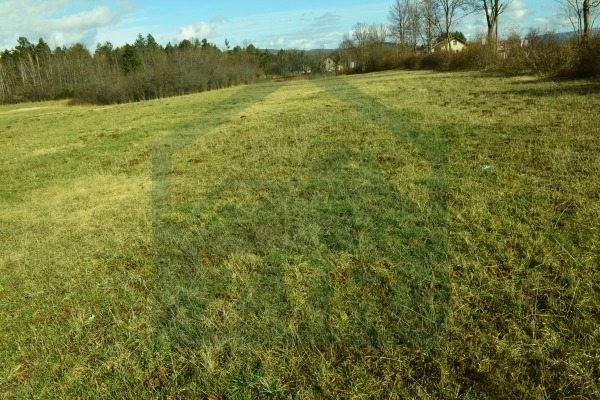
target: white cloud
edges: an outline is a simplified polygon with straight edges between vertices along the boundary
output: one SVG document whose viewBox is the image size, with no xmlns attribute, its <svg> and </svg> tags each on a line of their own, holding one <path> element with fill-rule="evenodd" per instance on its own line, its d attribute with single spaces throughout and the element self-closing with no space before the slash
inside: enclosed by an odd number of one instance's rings
<svg viewBox="0 0 600 400">
<path fill-rule="evenodd" d="M 569 30 L 568 22 L 561 13 L 558 7 L 549 5 L 545 3 L 538 8 L 532 6 L 531 2 L 527 2 L 520 0 L 515 0 L 510 5 L 499 17 L 499 32 L 501 37 L 505 37 L 515 32 L 519 34 L 524 35 L 529 29 L 534 28 L 544 31 L 552 30 L 559 32 Z M 461 31 L 471 40 L 475 39 L 478 35 L 484 35 L 487 30 L 487 26 L 484 13 L 481 12 L 470 15 L 461 20 L 456 29 Z"/>
<path fill-rule="evenodd" d="M 303 50 L 307 50 L 312 49 L 320 47 L 319 46 L 315 40 L 303 39 L 296 39 L 289 42 L 289 47 L 294 49 Z"/>
<path fill-rule="evenodd" d="M 98 30 L 107 27 L 113 27 L 120 23 L 125 14 L 133 11 L 133 0 L 119 0 L 106 2 L 102 5 L 95 5 L 77 0 L 1 0 L 0 5 L 0 49 L 8 49 L 14 47 L 18 37 L 23 36 L 36 43 L 40 37 L 47 41 L 51 47 L 56 46 L 69 45 L 78 42 L 90 47 L 94 46 L 97 39 Z"/>
<path fill-rule="evenodd" d="M 504 17 L 507 17 L 511 22 L 516 23 L 521 23 L 528 16 L 530 12 L 527 4 L 522 1 L 517 0 L 513 2 L 510 6 L 504 13 Z"/>
<path fill-rule="evenodd" d="M 276 43 L 279 48 L 283 47 L 293 49 L 315 49 L 323 46 L 329 48 L 336 48 L 343 39 L 343 34 L 337 30 L 340 18 L 339 16 L 330 12 L 320 13 L 309 12 L 302 16 L 303 23 L 299 25 L 294 25 L 292 21 L 288 21 L 287 18 L 280 18 L 281 23 L 272 27 L 285 32 L 285 41 L 281 40 L 282 36 Z M 273 47 L 273 41 L 258 41 L 258 47 Z M 290 26 L 294 26 L 293 30 L 288 29 Z"/>
<path fill-rule="evenodd" d="M 51 21 L 51 28 L 54 30 L 77 30 L 96 29 L 100 26 L 108 25 L 119 22 L 119 16 L 111 11 L 107 6 L 98 6 L 92 10 L 80 12 L 75 14 L 68 15 L 58 19 Z"/>
<path fill-rule="evenodd" d="M 261 49 L 267 48 L 274 49 L 305 49 L 318 48 L 322 46 L 329 48 L 337 48 L 343 37 L 341 32 L 345 32 L 349 26 L 365 18 L 370 21 L 375 22 L 374 18 L 380 18 L 385 21 L 389 3 L 369 3 L 368 5 L 333 7 L 324 5 L 316 8 L 285 11 L 278 11 L 235 17 L 223 15 L 216 12 L 204 23 L 211 29 L 202 31 L 199 26 L 195 24 L 176 27 L 170 35 L 171 40 L 180 41 L 192 37 L 205 38 L 219 46 L 223 44 L 227 38 L 231 47 L 242 46 L 251 43 Z"/>
<path fill-rule="evenodd" d="M 197 25 L 187 25 L 180 28 L 177 37 L 178 42 L 188 39 L 192 39 L 196 38 L 201 39 L 206 38 L 210 38 L 211 34 L 213 30 L 209 24 L 205 22 L 201 22 Z"/>
</svg>

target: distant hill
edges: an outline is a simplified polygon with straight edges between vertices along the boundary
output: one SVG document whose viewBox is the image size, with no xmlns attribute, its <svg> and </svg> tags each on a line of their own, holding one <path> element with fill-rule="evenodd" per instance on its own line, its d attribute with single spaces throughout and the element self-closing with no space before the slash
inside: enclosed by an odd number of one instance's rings
<svg viewBox="0 0 600 400">
<path fill-rule="evenodd" d="M 328 55 L 329 55 L 338 51 L 340 50 L 338 48 L 330 49 L 322 49 L 318 48 L 320 49 L 310 49 L 306 50 L 296 49 L 283 49 L 286 51 L 304 51 L 309 54 L 319 54 L 317 53 L 322 52 Z M 273 54 L 277 54 L 282 50 L 280 49 L 265 49 L 262 51 L 267 51 Z M 391 42 L 385 42 L 385 44 L 384 44 L 386 48 L 392 48 L 396 46 L 398 44 Z"/>
<path fill-rule="evenodd" d="M 322 52 L 328 55 L 329 55 L 339 50 L 337 49 L 311 49 L 307 50 L 293 49 L 283 49 L 285 51 L 304 51 L 309 54 L 319 54 L 317 53 Z M 278 54 L 282 49 L 265 49 L 262 51 L 267 51 L 273 54 Z"/>
<path fill-rule="evenodd" d="M 568 31 L 570 32 L 552 33 L 543 33 L 538 36 L 542 37 L 546 37 L 553 38 L 559 40 L 569 40 L 578 37 L 579 35 L 577 32 L 573 31 Z M 595 28 L 591 31 L 592 35 L 599 35 L 600 33 L 600 28 Z"/>
</svg>

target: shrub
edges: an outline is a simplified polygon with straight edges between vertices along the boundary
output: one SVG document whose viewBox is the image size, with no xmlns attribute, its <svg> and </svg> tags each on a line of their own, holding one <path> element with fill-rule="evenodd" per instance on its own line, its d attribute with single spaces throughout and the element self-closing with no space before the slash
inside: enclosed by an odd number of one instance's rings
<svg viewBox="0 0 600 400">
<path fill-rule="evenodd" d="M 508 55 L 509 60 L 506 64 L 507 69 L 511 70 L 511 72 L 527 72 L 539 74 L 556 74 L 572 65 L 575 55 L 573 43 L 561 39 L 552 32 L 540 33 L 536 28 L 530 31 L 523 42 L 515 35 L 511 35 L 509 40 L 510 46 L 510 51 Z"/>
<path fill-rule="evenodd" d="M 478 37 L 473 41 L 462 51 L 454 55 L 451 59 L 451 69 L 472 70 L 479 70 L 483 71 L 488 70 L 497 70 L 501 62 L 501 56 L 498 52 L 495 43 L 488 44 L 484 42 L 483 37 Z"/>
<path fill-rule="evenodd" d="M 449 59 L 449 55 L 448 52 L 440 51 L 438 52 L 428 53 L 422 57 L 421 62 L 421 68 L 424 69 L 442 70 L 447 68 Z"/>
<path fill-rule="evenodd" d="M 49 100 L 51 98 L 49 95 L 47 86 L 37 86 L 30 84 L 26 84 L 28 85 L 24 85 L 17 90 L 15 98 L 22 98 L 26 101 L 36 102 L 41 101 Z"/>
<path fill-rule="evenodd" d="M 75 89 L 71 100 L 71 104 L 94 104 L 105 105 L 132 101 L 129 97 L 125 86 L 119 77 L 108 80 L 96 80 L 81 86 Z"/>
<path fill-rule="evenodd" d="M 421 68 L 422 54 L 406 54 L 402 56 L 401 57 L 399 61 L 399 67 L 407 69 L 416 70 Z"/>
<path fill-rule="evenodd" d="M 397 50 L 386 50 L 381 54 L 376 66 L 376 69 L 381 71 L 386 70 L 395 69 L 398 65 L 398 61 Z"/>
<path fill-rule="evenodd" d="M 580 46 L 577 50 L 576 62 L 574 63 L 573 68 L 569 71 L 569 75 L 580 77 L 600 77 L 600 35 L 594 35 L 589 42 Z"/>
<path fill-rule="evenodd" d="M 67 87 L 65 87 L 57 93 L 54 97 L 55 100 L 70 99 L 74 96 L 74 92 L 73 88 Z"/>
</svg>

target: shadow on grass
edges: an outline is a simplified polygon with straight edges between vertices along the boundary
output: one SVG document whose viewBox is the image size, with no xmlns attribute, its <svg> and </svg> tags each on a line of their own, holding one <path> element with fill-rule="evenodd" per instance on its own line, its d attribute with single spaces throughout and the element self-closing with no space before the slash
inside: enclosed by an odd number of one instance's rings
<svg viewBox="0 0 600 400">
<path fill-rule="evenodd" d="M 332 375 L 343 375 L 348 363 L 360 366 L 365 356 L 395 357 L 398 346 L 429 351 L 443 331 L 449 293 L 446 263 L 447 241 L 447 150 L 444 143 L 402 119 L 394 111 L 338 78 L 314 83 L 374 123 L 414 145 L 432 168 L 426 183 L 430 197 L 427 209 L 422 209 L 408 199 L 402 198 L 382 173 L 382 160 L 375 153 L 338 141 L 312 142 L 305 157 L 306 165 L 283 179 L 267 179 L 250 171 L 226 177 L 220 186 L 201 201 L 192 199 L 185 203 L 171 200 L 172 156 L 238 111 L 262 99 L 280 86 L 248 87 L 213 107 L 209 125 L 201 120 L 157 144 L 154 149 L 153 174 L 155 277 L 155 325 L 158 339 L 180 354 L 202 358 L 181 378 L 180 385 L 191 380 L 206 390 L 225 395 L 267 382 L 291 394 L 305 386 L 318 386 L 315 368 L 328 364 Z M 383 365 L 368 364 L 363 371 L 368 380 L 382 372 Z M 256 195 L 249 199 L 234 195 L 241 188 Z M 174 210 L 183 211 L 187 218 L 176 220 L 171 215 Z M 259 388 L 253 395 L 265 395 Z"/>
<path fill-rule="evenodd" d="M 429 201 L 426 209 L 421 209 L 406 198 L 396 198 L 393 203 L 376 205 L 386 209 L 397 211 L 396 230 L 378 229 L 389 236 L 393 244 L 385 250 L 387 254 L 396 255 L 392 259 L 397 263 L 395 272 L 400 278 L 400 284 L 405 286 L 402 299 L 406 306 L 417 318 L 400 317 L 399 321 L 413 321 L 405 326 L 397 325 L 407 342 L 419 346 L 427 344 L 443 331 L 449 297 L 449 284 L 447 260 L 448 242 L 447 222 L 448 218 L 448 184 L 447 180 L 448 150 L 447 143 L 429 132 L 424 131 L 403 118 L 400 114 L 374 98 L 354 87 L 344 79 L 318 81 L 319 85 L 328 92 L 375 124 L 416 147 L 421 157 L 425 158 L 430 166 L 429 175 L 425 183 L 428 189 Z M 378 160 L 379 164 L 385 160 Z"/>
<path fill-rule="evenodd" d="M 525 89 L 511 89 L 509 94 L 517 95 L 543 97 L 551 97 L 559 95 L 565 95 L 584 96 L 598 94 L 600 93 L 600 83 L 589 81 L 576 80 L 564 78 L 547 78 L 545 79 L 539 79 L 526 83 L 529 87 Z M 514 82 L 512 85 L 522 86 L 523 82 Z M 537 85 L 543 85 L 545 88 L 536 88 Z M 550 84 L 555 83 L 554 87 L 548 87 Z M 575 84 L 569 84 L 569 82 L 579 82 Z"/>
<path fill-rule="evenodd" d="M 179 283 L 188 276 L 178 276 L 175 262 L 180 232 L 180 227 L 172 219 L 172 215 L 174 204 L 172 197 L 173 171 L 173 157 L 180 151 L 189 146 L 201 137 L 220 125 L 228 121 L 236 114 L 273 93 L 279 85 L 259 85 L 247 86 L 235 92 L 227 98 L 212 105 L 208 108 L 198 110 L 198 117 L 154 145 L 152 153 L 152 205 L 154 297 L 155 307 L 154 323 L 158 331 L 170 328 L 161 323 L 157 316 L 168 302 L 173 303 L 172 295 L 176 292 Z"/>
</svg>

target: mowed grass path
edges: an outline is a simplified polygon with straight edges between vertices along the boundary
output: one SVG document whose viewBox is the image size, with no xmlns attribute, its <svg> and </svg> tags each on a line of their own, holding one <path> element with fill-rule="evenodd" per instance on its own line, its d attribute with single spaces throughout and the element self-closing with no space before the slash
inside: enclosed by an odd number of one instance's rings
<svg viewBox="0 0 600 400">
<path fill-rule="evenodd" d="M 380 74 L 297 82 L 259 84 L 185 97 L 110 107 L 69 107 L 60 102 L 0 107 L 0 360 L 0 394 L 7 398 L 403 398 L 600 397 L 600 292 L 598 284 L 600 205 L 599 85 L 588 82 L 559 82 L 464 73 L 391 72 Z"/>
</svg>

